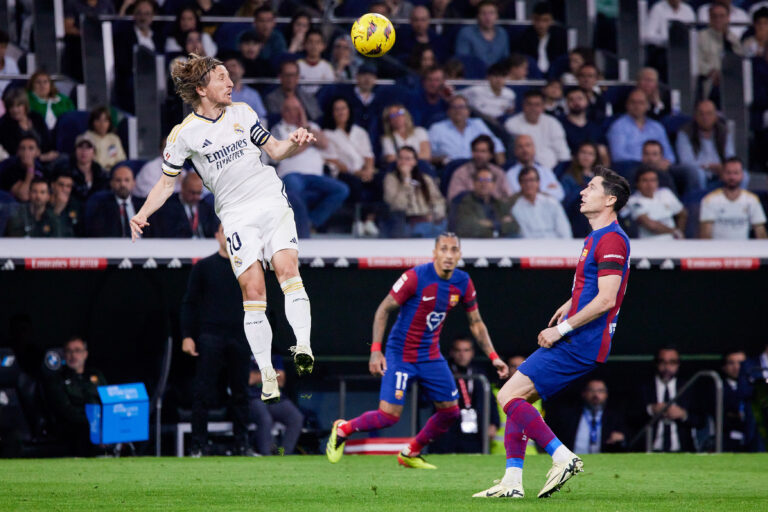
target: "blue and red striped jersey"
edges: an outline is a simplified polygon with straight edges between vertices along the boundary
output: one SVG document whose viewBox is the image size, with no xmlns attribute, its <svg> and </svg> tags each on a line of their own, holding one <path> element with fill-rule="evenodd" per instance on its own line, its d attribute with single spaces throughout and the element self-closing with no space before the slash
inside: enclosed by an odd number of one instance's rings
<svg viewBox="0 0 768 512">
<path fill-rule="evenodd" d="M 619 275 L 622 279 L 617 296 L 615 306 L 609 311 L 598 318 L 574 330 L 567 335 L 564 346 L 577 357 L 604 363 L 610 351 L 612 339 L 616 326 L 619 312 L 626 290 L 629 273 L 630 245 L 629 238 L 616 221 L 606 227 L 593 231 L 585 240 L 583 249 L 576 269 L 572 293 L 572 305 L 566 317 L 572 316 L 582 309 L 598 295 L 598 278 L 607 275 Z"/>
<path fill-rule="evenodd" d="M 403 362 L 422 362 L 443 358 L 439 346 L 439 337 L 447 313 L 461 302 L 468 313 L 477 309 L 476 292 L 472 281 L 467 273 L 456 268 L 449 280 L 443 279 L 438 276 L 433 263 L 429 262 L 406 271 L 393 285 L 390 294 L 401 307 L 397 318 L 387 340 L 386 350 L 401 354 Z"/>
</svg>

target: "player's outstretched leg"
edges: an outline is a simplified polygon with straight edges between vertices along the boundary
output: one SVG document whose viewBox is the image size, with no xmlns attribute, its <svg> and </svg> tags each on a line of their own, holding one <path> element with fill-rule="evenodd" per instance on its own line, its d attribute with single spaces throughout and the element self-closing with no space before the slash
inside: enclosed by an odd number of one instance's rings
<svg viewBox="0 0 768 512">
<path fill-rule="evenodd" d="M 363 432 L 382 429 L 393 425 L 399 421 L 399 416 L 385 412 L 380 409 L 373 411 L 369 411 L 351 420 L 347 421 L 340 419 L 335 421 L 332 428 L 326 448 L 326 453 L 328 460 L 332 463 L 338 462 L 342 457 L 346 440 L 353 432 Z"/>
<path fill-rule="evenodd" d="M 262 388 L 261 399 L 266 403 L 277 403 L 280 398 L 280 391 L 278 386 L 276 373 L 272 366 L 271 355 L 272 331 L 266 315 L 266 301 L 244 301 L 244 332 L 262 376 Z"/>
<path fill-rule="evenodd" d="M 426 462 L 421 455 L 422 449 L 433 440 L 445 433 L 460 416 L 458 404 L 448 407 L 440 408 L 430 417 L 425 425 L 397 457 L 399 464 L 405 467 L 420 469 L 436 469 L 436 466 Z"/>
<path fill-rule="evenodd" d="M 297 372 L 300 376 L 313 372 L 314 359 L 310 345 L 311 317 L 310 303 L 301 276 L 296 276 L 279 283 L 285 296 L 285 311 L 286 317 L 294 332 L 297 342 L 296 346 L 291 347 Z"/>
<path fill-rule="evenodd" d="M 527 443 L 527 439 L 518 423 L 508 416 L 506 421 L 505 430 L 504 443 L 506 451 L 506 470 L 503 478 L 494 482 L 495 485 L 486 490 L 480 492 L 473 495 L 473 497 L 480 498 L 524 498 L 524 491 L 522 481 L 522 471 Z"/>
</svg>

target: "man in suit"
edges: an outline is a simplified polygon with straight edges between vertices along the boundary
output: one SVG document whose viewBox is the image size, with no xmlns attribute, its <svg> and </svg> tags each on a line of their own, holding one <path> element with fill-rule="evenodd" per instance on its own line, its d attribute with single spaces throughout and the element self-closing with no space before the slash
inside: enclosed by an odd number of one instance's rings
<svg viewBox="0 0 768 512">
<path fill-rule="evenodd" d="M 561 420 L 553 425 L 553 430 L 560 439 L 574 447 L 574 453 L 601 453 L 626 451 L 627 433 L 624 417 L 620 412 L 607 407 L 608 391 L 605 382 L 600 379 L 590 379 L 582 390 L 582 397 L 583 403 L 580 409 L 569 414 L 556 415 Z M 550 416 L 550 420 L 556 419 Z"/>
<path fill-rule="evenodd" d="M 126 165 L 118 165 L 112 169 L 110 177 L 110 190 L 98 192 L 91 196 L 86 205 L 85 221 L 86 225 L 86 235 L 90 237 L 131 237 L 131 232 L 129 221 L 139 210 L 145 201 L 132 195 L 135 182 L 132 170 Z M 145 230 L 145 238 L 148 232 Z"/>
<path fill-rule="evenodd" d="M 218 223 L 213 208 L 209 203 L 201 201 L 203 183 L 200 177 L 194 172 L 188 172 L 182 180 L 181 191 L 172 195 L 159 211 L 156 221 L 155 232 L 158 237 L 169 238 L 209 238 L 215 235 Z"/>
<path fill-rule="evenodd" d="M 754 387 L 739 379 L 741 366 L 745 364 L 746 358 L 745 352 L 741 350 L 732 350 L 724 354 L 722 361 L 721 374 L 723 381 L 723 451 L 732 452 L 748 452 L 761 451 L 761 442 L 751 404 Z"/>
<path fill-rule="evenodd" d="M 759 435 L 761 439 L 758 441 L 763 448 L 768 442 L 768 343 L 764 351 L 758 355 L 744 361 L 741 365 L 739 377 L 739 385 L 745 395 L 750 396 L 753 402 L 752 410 L 754 411 Z"/>
<path fill-rule="evenodd" d="M 561 27 L 554 25 L 554 18 L 548 2 L 539 2 L 534 7 L 532 15 L 532 25 L 525 30 L 520 37 L 518 51 L 530 56 L 536 60 L 538 66 L 542 73 L 547 73 L 551 64 L 559 57 L 567 53 L 567 35 L 565 30 Z"/>
<path fill-rule="evenodd" d="M 686 452 L 695 451 L 693 435 L 693 429 L 697 424 L 697 417 L 693 398 L 690 391 L 676 400 L 652 426 L 652 450 L 656 452 Z M 658 350 L 655 358 L 656 372 L 652 379 L 643 383 L 640 388 L 640 401 L 643 411 L 639 415 L 643 424 L 662 410 L 671 399 L 675 397 L 686 383 L 677 377 L 680 365 L 679 351 L 671 347 L 665 347 Z"/>
</svg>

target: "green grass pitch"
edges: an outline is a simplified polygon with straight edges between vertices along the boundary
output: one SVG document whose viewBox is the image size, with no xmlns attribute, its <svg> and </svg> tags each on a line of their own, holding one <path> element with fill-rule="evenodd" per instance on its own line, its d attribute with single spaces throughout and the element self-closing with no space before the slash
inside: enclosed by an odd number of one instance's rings
<svg viewBox="0 0 768 512">
<path fill-rule="evenodd" d="M 585 470 L 549 499 L 536 499 L 551 460 L 547 455 L 529 456 L 525 463 L 525 500 L 472 499 L 470 494 L 485 489 L 503 474 L 503 456 L 457 455 L 431 456 L 427 460 L 439 466 L 437 471 L 404 469 L 398 466 L 394 456 L 347 456 L 333 466 L 323 456 L 243 458 L 225 457 L 193 459 L 161 458 L 18 460 L 0 460 L 0 511 L 206 511 L 395 511 L 399 512 L 496 510 L 601 511 L 768 511 L 768 455 L 658 455 L 585 455 Z"/>
</svg>

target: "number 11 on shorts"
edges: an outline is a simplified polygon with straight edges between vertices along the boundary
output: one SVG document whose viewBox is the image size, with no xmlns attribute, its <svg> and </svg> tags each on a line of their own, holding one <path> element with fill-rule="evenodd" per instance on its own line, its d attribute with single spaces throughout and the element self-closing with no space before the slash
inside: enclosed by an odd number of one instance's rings
<svg viewBox="0 0 768 512">
<path fill-rule="evenodd" d="M 396 389 L 401 390 L 405 390 L 407 386 L 408 375 L 407 373 L 398 371 L 399 372 L 395 372 L 396 378 Z"/>
</svg>

